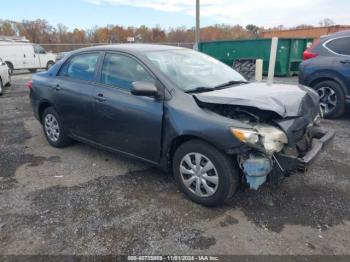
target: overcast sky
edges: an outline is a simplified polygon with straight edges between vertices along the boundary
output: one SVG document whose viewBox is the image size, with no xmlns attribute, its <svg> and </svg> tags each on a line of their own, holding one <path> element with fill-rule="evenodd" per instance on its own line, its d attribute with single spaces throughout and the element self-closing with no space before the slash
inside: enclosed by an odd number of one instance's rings
<svg viewBox="0 0 350 262">
<path fill-rule="evenodd" d="M 166 28 L 180 26 L 194 27 L 195 0 L 66 0 L 54 1 L 40 0 L 30 1 L 12 0 L 2 2 L 0 19 L 9 19 L 18 21 L 24 19 L 45 19 L 55 25 L 59 23 L 65 24 L 71 29 L 76 27 L 81 28 L 90 28 L 95 25 L 102 26 L 109 24 L 118 24 L 126 26 L 138 26 L 143 24 L 150 26 L 159 25 Z M 263 1 L 259 0 L 201 0 L 201 24 L 205 26 L 218 23 L 247 25 L 251 23 L 259 26 L 270 27 L 281 25 L 292 26 L 303 24 L 317 25 L 322 18 L 330 18 L 338 24 L 350 24 L 350 0 L 292 0 L 288 1 L 278 0 Z"/>
</svg>

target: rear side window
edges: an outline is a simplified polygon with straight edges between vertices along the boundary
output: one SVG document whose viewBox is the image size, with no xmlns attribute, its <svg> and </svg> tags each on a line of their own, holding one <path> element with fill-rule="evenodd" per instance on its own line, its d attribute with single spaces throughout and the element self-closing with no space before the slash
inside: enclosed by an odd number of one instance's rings
<svg viewBox="0 0 350 262">
<path fill-rule="evenodd" d="M 350 37 L 342 37 L 344 38 L 340 38 L 332 40 L 327 43 L 326 42 L 326 47 L 338 54 L 346 55 L 350 55 Z"/>
<path fill-rule="evenodd" d="M 101 80 L 102 83 L 114 86 L 126 90 L 130 90 L 133 82 L 140 81 L 150 82 L 155 83 L 154 79 L 148 71 L 139 63 L 134 59 L 124 55 L 114 54 L 106 54 L 102 67 Z"/>
<path fill-rule="evenodd" d="M 76 55 L 64 64 L 60 71 L 58 75 L 74 79 L 89 81 L 92 81 L 94 78 L 97 61 L 98 61 L 99 53 L 86 53 L 84 54 Z"/>
</svg>

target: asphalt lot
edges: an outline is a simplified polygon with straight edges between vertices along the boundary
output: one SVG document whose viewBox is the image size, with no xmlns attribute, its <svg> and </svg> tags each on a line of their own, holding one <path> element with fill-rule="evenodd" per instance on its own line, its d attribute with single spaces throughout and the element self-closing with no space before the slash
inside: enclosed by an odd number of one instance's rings
<svg viewBox="0 0 350 262">
<path fill-rule="evenodd" d="M 350 254 L 350 140 L 349 117 L 333 121 L 324 121 L 324 127 L 337 130 L 334 143 L 325 151 L 306 174 L 300 174 L 287 179 L 277 188 L 266 185 L 257 191 L 240 190 L 232 201 L 220 208 L 206 208 L 193 203 L 177 190 L 172 177 L 142 163 L 76 143 L 65 149 L 56 149 L 49 146 L 42 133 L 41 126 L 32 115 L 25 82 L 31 78 L 30 73 L 13 76 L 13 85 L 5 90 L 0 100 L 0 254 L 228 254 Z"/>
</svg>

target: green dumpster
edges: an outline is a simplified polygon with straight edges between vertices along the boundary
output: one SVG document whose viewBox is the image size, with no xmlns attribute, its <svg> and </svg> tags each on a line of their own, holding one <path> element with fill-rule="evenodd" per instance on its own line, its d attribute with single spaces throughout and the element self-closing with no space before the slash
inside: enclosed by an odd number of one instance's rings
<svg viewBox="0 0 350 262">
<path fill-rule="evenodd" d="M 245 40 L 229 40 L 221 41 L 201 42 L 198 46 L 199 51 L 207 54 L 225 63 L 230 66 L 232 66 L 235 60 L 247 58 L 252 59 L 263 59 L 263 70 L 266 75 L 268 71 L 271 43 L 271 39 L 247 39 Z M 278 42 L 277 59 L 276 57 L 275 74 L 277 76 L 290 76 L 298 74 L 298 67 L 302 60 L 303 53 L 310 44 L 312 44 L 313 39 L 299 38 L 280 38 Z"/>
</svg>

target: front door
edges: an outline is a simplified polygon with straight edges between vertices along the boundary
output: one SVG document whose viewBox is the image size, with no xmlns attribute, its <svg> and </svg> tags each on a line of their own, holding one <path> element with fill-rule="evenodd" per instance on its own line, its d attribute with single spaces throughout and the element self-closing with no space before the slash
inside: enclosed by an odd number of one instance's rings
<svg viewBox="0 0 350 262">
<path fill-rule="evenodd" d="M 134 81 L 143 81 L 155 83 L 155 79 L 149 71 L 138 61 L 133 57 L 117 53 L 107 53 L 104 58 L 101 68 L 100 79 L 100 85 L 94 88 L 93 96 L 95 101 L 94 104 L 94 136 L 97 142 L 111 148 L 119 150 L 154 162 L 158 162 L 160 158 L 162 121 L 163 111 L 163 101 L 150 97 L 133 96 L 130 91 Z"/>
</svg>

